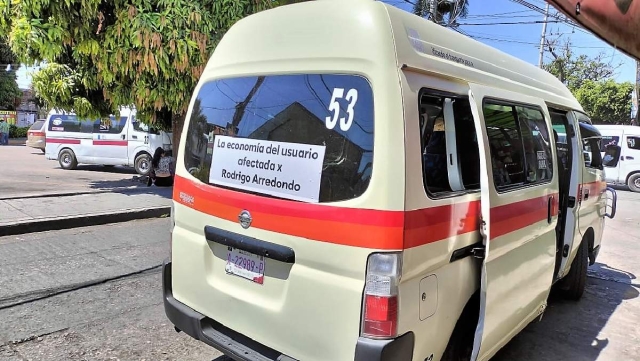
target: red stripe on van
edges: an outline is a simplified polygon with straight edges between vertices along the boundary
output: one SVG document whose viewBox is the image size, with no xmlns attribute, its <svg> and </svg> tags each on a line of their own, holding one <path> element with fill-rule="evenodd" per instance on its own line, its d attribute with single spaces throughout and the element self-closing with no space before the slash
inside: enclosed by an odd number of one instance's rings
<svg viewBox="0 0 640 361">
<path fill-rule="evenodd" d="M 551 208 L 552 217 L 558 214 L 558 193 L 549 195 L 491 208 L 491 215 L 490 238 L 493 239 L 526 227 L 548 218 L 548 207 L 549 197 L 553 197 Z"/>
<path fill-rule="evenodd" d="M 586 189 L 587 191 L 588 189 L 590 197 L 592 195 L 604 193 L 606 190 L 607 185 L 605 181 L 595 181 L 593 182 L 587 183 L 583 183 L 582 186 L 583 190 L 582 191 L 584 194 Z"/>
<path fill-rule="evenodd" d="M 271 231 L 320 241 L 365 248 L 382 249 L 403 249 L 404 211 L 385 211 L 336 207 L 269 198 L 229 190 L 207 185 L 176 176 L 175 179 L 173 199 L 177 202 L 204 213 L 237 223 L 239 213 L 245 209 L 251 212 L 253 219 L 252 226 Z M 185 199 L 193 199 L 192 203 Z M 187 196 L 181 198 L 181 193 Z"/>
<path fill-rule="evenodd" d="M 176 176 L 173 197 L 174 201 L 201 212 L 237 223 L 239 213 L 245 209 L 250 211 L 253 217 L 252 227 L 319 241 L 364 248 L 392 250 L 413 248 L 477 230 L 479 225 L 480 201 L 465 202 L 448 205 L 409 211 L 389 211 L 347 208 L 304 203 L 263 197 L 211 186 Z M 541 197 L 493 208 L 490 213 L 493 220 L 491 229 L 492 237 L 497 237 L 547 219 L 548 196 Z M 558 215 L 557 194 L 552 205 L 552 215 Z"/>
<path fill-rule="evenodd" d="M 467 202 L 457 203 L 450 205 L 407 211 L 405 215 L 405 233 L 404 248 L 411 248 L 420 246 L 455 236 L 478 230 L 480 214 L 480 201 Z"/>
<path fill-rule="evenodd" d="M 78 139 L 71 139 L 53 138 L 47 138 L 44 140 L 48 143 L 61 144 L 81 144 L 81 141 Z"/>
<path fill-rule="evenodd" d="M 124 140 L 93 140 L 93 145 L 101 145 L 120 146 L 128 146 L 128 141 Z"/>
</svg>

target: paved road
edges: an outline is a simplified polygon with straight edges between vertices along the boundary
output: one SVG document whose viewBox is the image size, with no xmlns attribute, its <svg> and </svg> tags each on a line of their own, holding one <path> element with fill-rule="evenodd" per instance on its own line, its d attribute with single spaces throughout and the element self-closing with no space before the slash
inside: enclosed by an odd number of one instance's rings
<svg viewBox="0 0 640 361">
<path fill-rule="evenodd" d="M 220 356 L 216 351 L 182 334 L 176 334 L 164 314 L 160 292 L 160 273 L 157 267 L 168 254 L 167 228 L 168 220 L 160 219 L 0 238 L 0 346 L 0 360 L 210 360 Z M 640 314 L 639 285 L 635 275 L 640 274 L 639 250 L 640 232 L 640 195 L 621 190 L 617 219 L 607 223 L 602 251 L 597 264 L 590 269 L 585 299 L 577 303 L 553 299 L 541 322 L 529 326 L 497 355 L 497 361 L 517 360 L 532 361 L 562 360 L 595 361 L 640 360 Z"/>
<path fill-rule="evenodd" d="M 168 219 L 157 219 L 0 238 L 0 321 L 0 360 L 16 361 L 21 360 L 210 360 L 220 355 L 216 351 L 182 334 L 176 333 L 165 315 L 162 304 L 160 264 L 168 255 Z"/>
<path fill-rule="evenodd" d="M 43 154 L 40 150 L 23 146 L 14 145 L 0 147 L 0 163 L 2 170 L 0 174 L 0 198 L 31 196 L 46 193 L 75 192 L 83 192 L 105 190 L 116 188 L 141 186 L 141 183 L 131 181 L 136 174 L 132 168 L 124 167 L 113 167 L 109 168 L 98 165 L 79 165 L 77 170 L 69 171 L 61 169 L 57 161 L 46 160 Z"/>
<path fill-rule="evenodd" d="M 602 250 L 595 265 L 589 268 L 586 292 L 584 298 L 578 303 L 570 302 L 555 298 L 550 301 L 549 306 L 541 322 L 532 324 L 510 342 L 495 358 L 499 361 L 517 360 L 528 361 L 559 360 L 585 361 L 606 360 L 616 361 L 629 360 L 640 360 L 640 305 L 640 283 L 635 277 L 640 274 L 640 204 L 640 194 L 618 189 L 618 212 L 614 220 L 607 219 L 602 244 Z"/>
</svg>

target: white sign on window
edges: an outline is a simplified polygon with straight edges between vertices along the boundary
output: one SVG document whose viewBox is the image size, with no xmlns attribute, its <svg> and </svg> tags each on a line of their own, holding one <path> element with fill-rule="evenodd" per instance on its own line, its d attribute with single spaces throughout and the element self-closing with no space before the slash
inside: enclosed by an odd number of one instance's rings
<svg viewBox="0 0 640 361">
<path fill-rule="evenodd" d="M 325 151 L 325 146 L 270 141 L 231 137 L 218 135 L 214 140 L 214 145 L 209 183 L 250 191 L 257 192 L 294 200 L 313 202 L 319 201 L 320 182 Z"/>
</svg>

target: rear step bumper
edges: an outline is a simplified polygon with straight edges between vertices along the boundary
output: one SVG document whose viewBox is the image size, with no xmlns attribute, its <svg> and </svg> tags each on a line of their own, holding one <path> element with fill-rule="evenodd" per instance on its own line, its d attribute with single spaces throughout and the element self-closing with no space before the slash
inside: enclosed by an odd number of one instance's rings
<svg viewBox="0 0 640 361">
<path fill-rule="evenodd" d="M 165 262 L 163 266 L 163 296 L 165 312 L 168 318 L 177 328 L 190 336 L 207 344 L 219 350 L 236 361 L 298 361 L 230 329 L 183 304 L 175 299 L 172 294 L 171 271 L 171 262 Z M 414 334 L 410 332 L 392 340 L 375 340 L 359 338 L 355 350 L 355 361 L 412 361 L 414 342 Z"/>
</svg>

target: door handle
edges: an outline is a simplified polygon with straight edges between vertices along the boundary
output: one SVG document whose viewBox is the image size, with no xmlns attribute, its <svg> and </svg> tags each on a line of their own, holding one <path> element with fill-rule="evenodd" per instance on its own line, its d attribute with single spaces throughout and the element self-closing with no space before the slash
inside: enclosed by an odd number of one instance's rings
<svg viewBox="0 0 640 361">
<path fill-rule="evenodd" d="M 132 135 L 132 139 L 138 139 L 137 136 L 138 135 Z"/>
<path fill-rule="evenodd" d="M 554 198 L 552 195 L 548 200 L 548 216 L 547 220 L 549 224 L 552 222 L 552 216 L 553 202 Z"/>
<path fill-rule="evenodd" d="M 634 157 L 630 156 L 626 156 L 626 159 L 629 160 L 634 160 Z"/>
<path fill-rule="evenodd" d="M 584 196 L 584 200 L 587 200 L 589 196 L 589 191 L 587 191 L 589 190 L 585 191 Z"/>
</svg>

